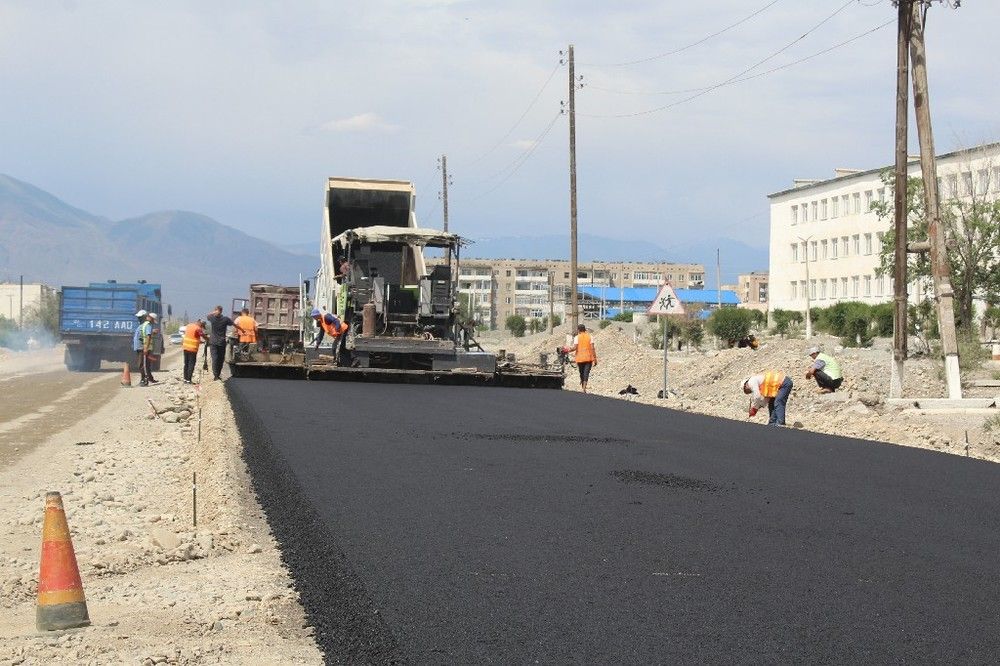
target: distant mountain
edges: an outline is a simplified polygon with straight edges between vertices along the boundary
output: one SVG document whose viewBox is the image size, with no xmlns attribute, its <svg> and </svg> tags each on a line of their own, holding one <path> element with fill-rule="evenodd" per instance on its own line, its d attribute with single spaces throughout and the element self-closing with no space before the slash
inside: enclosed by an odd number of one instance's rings
<svg viewBox="0 0 1000 666">
<path fill-rule="evenodd" d="M 717 247 L 721 251 L 722 282 L 734 282 L 738 274 L 753 271 L 765 271 L 768 267 L 768 249 L 750 246 L 741 241 L 727 238 L 719 238 L 677 245 L 669 249 L 643 241 L 610 238 L 581 233 L 578 237 L 578 260 L 583 263 L 593 261 L 669 261 L 704 264 L 706 271 L 706 286 L 714 283 Z M 464 256 L 472 258 L 569 259 L 568 236 L 559 235 L 549 236 L 481 238 L 463 252 Z"/>
<path fill-rule="evenodd" d="M 279 246 L 282 249 L 293 254 L 313 256 L 318 256 L 320 242 L 318 240 L 314 242 L 306 242 L 290 244 L 283 244 Z"/>
<path fill-rule="evenodd" d="M 116 279 L 121 282 L 139 279 L 162 283 L 164 299 L 179 317 L 186 311 L 193 317 L 220 303 L 228 309 L 231 298 L 245 297 L 252 281 L 296 285 L 300 275 L 310 279 L 318 266 L 318 251 L 309 256 L 289 252 L 197 213 L 181 211 L 163 211 L 116 222 L 79 210 L 42 190 L 8 176 L 0 175 L 0 280 L 13 280 L 23 273 L 28 280 L 58 286 Z"/>
</svg>

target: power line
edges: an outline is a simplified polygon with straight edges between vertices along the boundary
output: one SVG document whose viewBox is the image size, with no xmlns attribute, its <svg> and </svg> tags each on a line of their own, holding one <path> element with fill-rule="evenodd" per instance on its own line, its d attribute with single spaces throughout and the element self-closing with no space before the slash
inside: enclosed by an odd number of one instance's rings
<svg viewBox="0 0 1000 666">
<path fill-rule="evenodd" d="M 723 85 L 734 85 L 765 76 L 791 67 L 813 59 L 850 44 L 874 33 L 894 23 L 894 18 L 839 43 L 812 54 L 770 69 L 738 79 Z M 664 91 L 628 91 L 601 87 L 593 84 L 588 84 L 588 88 L 604 92 L 627 95 L 670 95 L 683 94 L 706 91 L 722 86 L 722 85 Z"/>
<path fill-rule="evenodd" d="M 590 63 L 581 63 L 582 66 L 599 67 L 621 67 L 644 63 L 668 57 L 688 50 L 743 24 L 760 14 L 779 2 L 781 0 L 773 0 L 766 5 L 740 20 L 722 29 L 708 35 L 696 41 L 671 51 L 643 58 L 627 61 L 615 63 L 598 64 Z"/>
<path fill-rule="evenodd" d="M 472 166 L 480 162 L 491 154 L 507 140 L 532 109 L 552 80 L 563 63 L 559 62 L 555 66 L 550 73 L 543 84 L 524 111 L 517 120 L 497 142 L 492 147 L 475 159 L 468 163 L 468 166 Z"/>
<path fill-rule="evenodd" d="M 848 0 L 844 4 L 822 20 L 810 28 L 804 33 L 781 48 L 733 76 L 681 100 L 655 108 L 635 112 L 619 114 L 580 114 L 588 117 L 601 118 L 626 118 L 647 115 L 669 109 L 693 100 L 717 89 L 735 82 L 761 65 L 773 59 L 810 35 L 858 0 Z"/>
<path fill-rule="evenodd" d="M 560 110 L 552 119 L 527 149 L 513 162 L 505 169 L 507 172 L 501 180 L 492 187 L 471 198 L 469 201 L 475 201 L 490 194 L 498 189 L 510 179 L 532 155 L 554 126 L 562 114 Z"/>
</svg>

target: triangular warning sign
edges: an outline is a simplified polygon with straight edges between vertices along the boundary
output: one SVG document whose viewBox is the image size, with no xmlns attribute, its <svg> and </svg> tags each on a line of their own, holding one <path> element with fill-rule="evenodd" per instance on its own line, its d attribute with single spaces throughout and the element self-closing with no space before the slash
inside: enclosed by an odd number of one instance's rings
<svg viewBox="0 0 1000 666">
<path fill-rule="evenodd" d="M 684 314 L 684 308 L 672 287 L 668 284 L 664 284 L 660 288 L 647 312 L 649 315 L 677 315 Z"/>
</svg>

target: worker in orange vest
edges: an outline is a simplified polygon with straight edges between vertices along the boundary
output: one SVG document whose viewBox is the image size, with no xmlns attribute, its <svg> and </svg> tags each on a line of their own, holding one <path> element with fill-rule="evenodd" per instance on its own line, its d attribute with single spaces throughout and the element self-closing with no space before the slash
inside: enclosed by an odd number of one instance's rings
<svg viewBox="0 0 1000 666">
<path fill-rule="evenodd" d="M 331 352 L 334 358 L 340 364 L 346 338 L 346 334 L 349 329 L 349 325 L 345 322 L 341 320 L 335 315 L 328 312 L 324 313 L 319 308 L 314 308 L 311 313 L 312 317 L 316 322 L 320 329 L 315 342 L 315 348 L 318 350 L 325 335 L 329 335 L 332 340 L 332 347 Z"/>
<path fill-rule="evenodd" d="M 234 325 L 238 333 L 240 343 L 257 343 L 258 323 L 250 316 L 248 308 L 243 308 L 240 315 L 235 320 Z"/>
<path fill-rule="evenodd" d="M 579 373 L 582 392 L 587 393 L 588 380 L 591 368 L 597 365 L 597 360 L 596 348 L 589 332 L 588 333 L 585 325 L 581 324 L 578 327 L 578 334 L 574 337 L 572 346 L 564 349 L 565 353 L 575 352 L 574 361 L 576 363 Z"/>
<path fill-rule="evenodd" d="M 200 345 L 203 343 L 207 344 L 204 320 L 198 319 L 197 321 L 186 325 L 183 337 L 182 344 L 184 359 L 184 364 L 183 375 L 185 384 L 192 384 L 194 370 Z"/>
<path fill-rule="evenodd" d="M 768 425 L 785 425 L 786 406 L 793 384 L 792 379 L 780 371 L 768 371 L 764 373 L 747 377 L 740 383 L 744 394 L 751 395 L 749 417 L 755 416 L 758 410 L 765 405 L 768 407 L 769 418 Z"/>
</svg>

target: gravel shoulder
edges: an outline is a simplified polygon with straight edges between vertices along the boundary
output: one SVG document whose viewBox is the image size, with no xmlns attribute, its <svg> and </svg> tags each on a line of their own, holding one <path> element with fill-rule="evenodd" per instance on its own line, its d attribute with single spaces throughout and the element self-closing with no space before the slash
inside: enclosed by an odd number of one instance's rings
<svg viewBox="0 0 1000 666">
<path fill-rule="evenodd" d="M 323 661 L 275 542 L 253 494 L 241 454 L 242 445 L 221 381 L 194 387 L 181 384 L 175 356 L 174 367 L 159 374 L 160 386 L 120 390 L 116 382 L 99 384 L 116 393 L 111 400 L 0 471 L 0 664 L 213 663 L 317 664 Z M 93 625 L 88 628 L 40 634 L 34 627 L 39 552 L 45 491 L 62 492 Z M 193 526 L 192 475 L 197 472 L 198 526 Z M 197 415 L 202 412 L 200 443 Z M 154 417 L 149 399 L 160 414 Z"/>
</svg>

